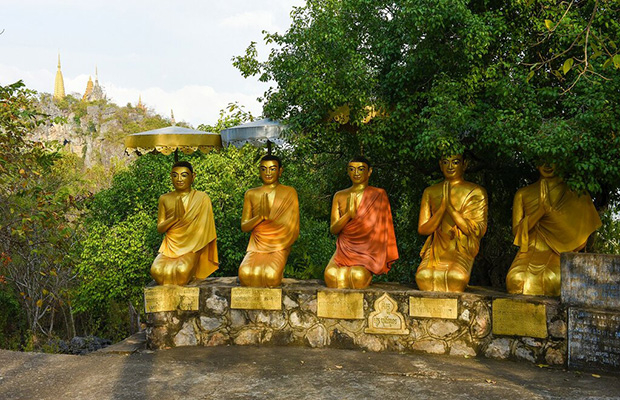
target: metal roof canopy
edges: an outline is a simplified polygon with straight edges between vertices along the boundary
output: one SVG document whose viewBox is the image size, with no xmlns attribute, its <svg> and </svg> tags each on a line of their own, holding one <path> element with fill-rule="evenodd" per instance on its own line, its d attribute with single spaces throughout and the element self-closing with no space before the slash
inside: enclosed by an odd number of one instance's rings
<svg viewBox="0 0 620 400">
<path fill-rule="evenodd" d="M 238 147 L 242 147 L 246 142 L 258 147 L 262 147 L 266 142 L 269 147 L 271 142 L 279 145 L 284 145 L 288 143 L 280 136 L 286 128 L 285 126 L 276 121 L 266 118 L 226 129 L 221 131 L 222 142 L 227 146 L 232 145 Z"/>
<path fill-rule="evenodd" d="M 168 155 L 179 150 L 186 154 L 190 154 L 197 150 L 207 152 L 214 148 L 222 148 L 222 143 L 221 136 L 217 133 L 195 130 L 178 126 L 171 126 L 163 128 L 128 135 L 125 139 L 126 152 L 131 153 L 143 154 L 155 151 Z"/>
</svg>

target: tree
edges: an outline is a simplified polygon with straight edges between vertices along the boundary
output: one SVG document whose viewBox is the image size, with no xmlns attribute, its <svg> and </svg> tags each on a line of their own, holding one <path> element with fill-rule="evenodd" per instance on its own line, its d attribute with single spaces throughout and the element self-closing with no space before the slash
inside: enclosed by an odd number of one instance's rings
<svg viewBox="0 0 620 400">
<path fill-rule="evenodd" d="M 332 167 L 361 151 L 377 162 L 376 178 L 394 200 L 401 259 L 397 266 L 412 275 L 418 259 L 417 210 L 422 188 L 439 177 L 435 160 L 442 154 L 467 153 L 472 162 L 468 178 L 486 187 L 490 195 L 490 228 L 474 271 L 473 282 L 501 285 L 514 253 L 511 245 L 510 218 L 511 199 L 517 189 L 535 177 L 534 164 L 551 161 L 575 191 L 590 190 L 600 211 L 617 201 L 620 182 L 620 138 L 618 134 L 620 79 L 620 60 L 616 46 L 620 39 L 620 8 L 617 1 L 586 0 L 577 2 L 450 0 L 429 1 L 309 0 L 305 6 L 293 9 L 291 27 L 284 33 L 267 33 L 264 41 L 277 45 L 265 61 L 260 62 L 253 43 L 234 63 L 245 76 L 258 76 L 258 80 L 276 82 L 265 94 L 264 114 L 287 124 L 298 154 L 316 166 Z M 346 119 L 334 111 L 348 108 Z"/>
<path fill-rule="evenodd" d="M 30 141 L 25 138 L 39 124 L 50 122 L 49 118 L 35 109 L 36 93 L 25 88 L 20 81 L 11 85 L 0 87 L 0 248 L 2 261 L 0 267 L 12 289 L 17 293 L 28 322 L 28 326 L 34 338 L 41 334 L 49 336 L 61 325 L 60 329 L 71 335 L 74 330 L 68 291 L 75 276 L 72 268 L 76 245 L 81 233 L 79 219 L 82 196 L 76 189 L 77 174 L 69 175 L 63 169 L 64 156 L 55 146 Z"/>
</svg>

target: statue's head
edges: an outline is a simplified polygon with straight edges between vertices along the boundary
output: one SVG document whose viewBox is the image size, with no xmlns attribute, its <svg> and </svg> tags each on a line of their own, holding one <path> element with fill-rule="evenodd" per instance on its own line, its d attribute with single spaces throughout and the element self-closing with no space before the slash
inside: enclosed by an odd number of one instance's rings
<svg viewBox="0 0 620 400">
<path fill-rule="evenodd" d="M 347 168 L 347 172 L 353 184 L 368 184 L 369 178 L 372 172 L 372 167 L 370 161 L 366 158 L 362 156 L 357 156 L 349 161 Z"/>
<path fill-rule="evenodd" d="M 441 157 L 439 163 L 440 168 L 446 180 L 459 180 L 463 178 L 466 169 L 468 165 L 468 162 L 461 153 L 457 155 L 450 155 Z"/>
<path fill-rule="evenodd" d="M 259 171 L 262 182 L 266 185 L 277 183 L 282 174 L 283 170 L 282 163 L 279 157 L 272 155 L 265 155 L 261 160 L 259 166 Z"/>
<path fill-rule="evenodd" d="M 195 178 L 195 174 L 192 166 L 189 162 L 185 161 L 181 161 L 175 163 L 172 168 L 170 175 L 175 190 L 180 191 L 186 191 L 190 189 L 193 182 Z"/>
<path fill-rule="evenodd" d="M 555 177 L 555 164 L 543 163 L 537 166 L 537 168 L 541 177 L 547 179 Z"/>
</svg>

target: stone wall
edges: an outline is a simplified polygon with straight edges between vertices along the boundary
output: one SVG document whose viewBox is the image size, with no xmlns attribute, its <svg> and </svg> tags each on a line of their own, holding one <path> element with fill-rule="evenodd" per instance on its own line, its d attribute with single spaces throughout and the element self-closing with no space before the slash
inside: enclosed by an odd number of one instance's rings
<svg viewBox="0 0 620 400">
<path fill-rule="evenodd" d="M 467 293 L 432 293 L 419 291 L 399 284 L 374 284 L 363 290 L 329 290 L 319 281 L 301 281 L 285 279 L 282 287 L 281 310 L 251 310 L 231 308 L 231 290 L 239 286 L 236 278 L 210 278 L 195 286 L 198 296 L 196 307 L 181 310 L 147 313 L 147 332 L 148 344 L 151 348 L 160 349 L 178 346 L 257 345 L 284 345 L 359 349 L 373 351 L 419 352 L 469 357 L 482 356 L 500 359 L 514 359 L 546 364 L 564 364 L 566 359 L 566 311 L 556 299 L 511 295 L 480 288 L 470 288 Z M 525 337 L 518 335 L 500 335 L 493 332 L 493 302 L 498 299 L 510 299 L 518 303 L 540 305 L 546 312 L 542 321 L 544 337 Z M 363 293 L 363 319 L 344 319 L 319 317 L 317 311 L 317 292 Z M 376 315 L 375 302 L 385 294 L 396 303 L 397 310 L 393 310 L 386 320 L 404 319 L 401 334 L 381 333 L 369 333 L 369 316 Z M 410 315 L 410 297 L 425 299 L 454 299 L 457 305 L 455 315 L 432 318 Z"/>
</svg>

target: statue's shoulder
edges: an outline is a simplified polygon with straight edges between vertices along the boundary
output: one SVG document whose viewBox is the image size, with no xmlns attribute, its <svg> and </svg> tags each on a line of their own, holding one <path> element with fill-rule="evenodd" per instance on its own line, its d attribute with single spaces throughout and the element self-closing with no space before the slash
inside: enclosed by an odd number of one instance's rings
<svg viewBox="0 0 620 400">
<path fill-rule="evenodd" d="M 338 191 L 334 194 L 334 199 L 337 199 L 343 197 L 348 196 L 351 191 L 350 188 L 346 188 L 348 189 L 345 189 Z"/>
<path fill-rule="evenodd" d="M 526 197 L 534 196 L 538 196 L 540 192 L 540 183 L 541 182 L 537 181 L 536 182 L 518 189 L 515 195 L 515 196 Z"/>
<path fill-rule="evenodd" d="M 432 197 L 440 195 L 443 196 L 443 189 L 444 181 L 442 181 L 427 187 L 424 191 L 424 194 Z"/>
<path fill-rule="evenodd" d="M 280 192 L 285 194 L 287 195 L 292 194 L 297 195 L 297 192 L 295 188 L 294 187 L 280 184 L 278 189 L 279 189 Z"/>
<path fill-rule="evenodd" d="M 202 200 L 203 199 L 209 199 L 210 201 L 210 198 L 207 193 L 202 191 L 194 190 L 194 196 L 198 199 Z"/>
<path fill-rule="evenodd" d="M 487 195 L 485 188 L 475 183 L 467 181 L 465 181 L 464 183 L 463 181 L 464 188 L 470 192 L 471 193 L 480 195 L 485 196 Z"/>
<path fill-rule="evenodd" d="M 176 199 L 175 191 L 173 191 L 163 194 L 159 197 L 159 201 L 162 202 L 167 202 L 172 200 L 172 201 Z"/>
<path fill-rule="evenodd" d="M 262 186 L 258 186 L 258 187 L 251 188 L 249 189 L 245 192 L 245 196 L 255 196 L 260 194 L 261 192 Z"/>
</svg>

